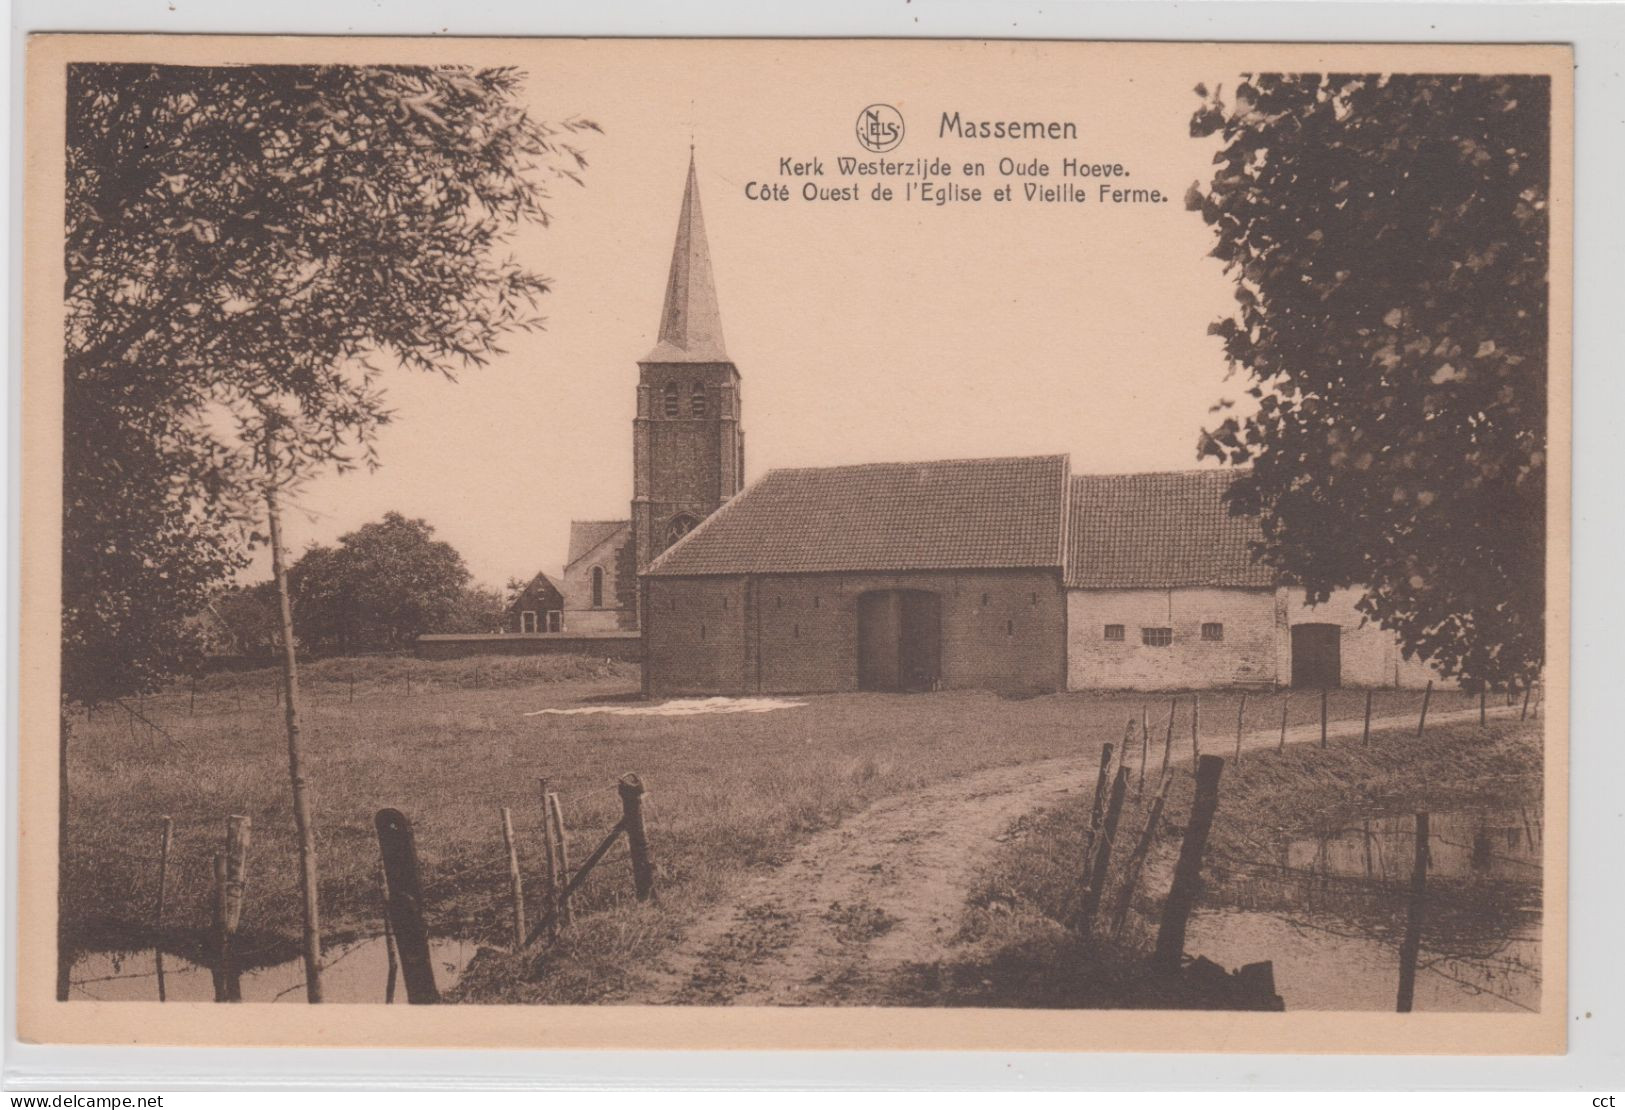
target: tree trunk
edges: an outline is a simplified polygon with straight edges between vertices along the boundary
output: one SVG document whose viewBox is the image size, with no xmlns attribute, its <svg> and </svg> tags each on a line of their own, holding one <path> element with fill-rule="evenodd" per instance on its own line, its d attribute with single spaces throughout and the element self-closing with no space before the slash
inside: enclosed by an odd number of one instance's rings
<svg viewBox="0 0 1625 1110">
<path fill-rule="evenodd" d="M 58 1001 L 68 1001 L 73 957 L 66 924 L 68 877 L 68 861 L 69 747 L 71 724 L 65 703 L 60 711 L 59 748 L 59 779 L 57 951 L 56 997 Z"/>
<path fill-rule="evenodd" d="M 321 951 L 316 858 L 313 832 L 302 762 L 302 750 L 298 705 L 298 677 L 291 604 L 281 539 L 280 517 L 275 485 L 268 485 L 266 495 L 271 540 L 273 573 L 278 593 L 282 636 L 284 711 L 295 822 L 299 845 L 300 883 L 303 906 L 303 952 L 306 974 L 307 1002 L 322 1002 L 321 975 Z"/>
</svg>

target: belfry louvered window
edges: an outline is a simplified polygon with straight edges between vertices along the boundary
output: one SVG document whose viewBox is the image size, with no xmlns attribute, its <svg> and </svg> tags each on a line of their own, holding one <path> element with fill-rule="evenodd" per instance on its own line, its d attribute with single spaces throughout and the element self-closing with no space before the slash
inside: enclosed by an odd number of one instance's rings
<svg viewBox="0 0 1625 1110">
<path fill-rule="evenodd" d="M 676 382 L 667 382 L 663 389 L 663 411 L 666 418 L 677 418 L 680 414 L 679 388 Z"/>
<path fill-rule="evenodd" d="M 690 415 L 697 418 L 706 416 L 707 411 L 707 398 L 705 386 L 701 383 L 696 382 L 691 386 L 690 405 Z"/>
</svg>

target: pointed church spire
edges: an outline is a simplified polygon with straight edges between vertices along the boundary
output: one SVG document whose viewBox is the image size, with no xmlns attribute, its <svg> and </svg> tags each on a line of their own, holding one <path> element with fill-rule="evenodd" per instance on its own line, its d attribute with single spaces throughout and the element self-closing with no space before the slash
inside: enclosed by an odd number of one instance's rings
<svg viewBox="0 0 1625 1110">
<path fill-rule="evenodd" d="M 691 155 L 681 208 L 660 326 L 658 345 L 644 361 L 650 362 L 726 362 L 719 313 L 698 190 L 692 145 Z"/>
</svg>

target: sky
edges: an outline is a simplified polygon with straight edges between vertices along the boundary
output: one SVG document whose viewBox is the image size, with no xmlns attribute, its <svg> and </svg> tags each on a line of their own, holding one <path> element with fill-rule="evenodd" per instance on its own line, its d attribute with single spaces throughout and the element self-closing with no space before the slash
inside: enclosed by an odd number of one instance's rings
<svg viewBox="0 0 1625 1110">
<path fill-rule="evenodd" d="M 1041 44 L 768 42 L 705 43 L 589 41 L 505 43 L 501 60 L 527 71 L 528 109 L 541 119 L 588 116 L 604 129 L 579 139 L 589 161 L 582 186 L 553 185 L 549 228 L 527 228 L 512 243 L 516 257 L 553 279 L 543 331 L 509 338 L 505 354 L 452 380 L 397 370 L 385 379 L 395 421 L 380 434 L 378 471 L 316 477 L 301 493 L 285 524 L 290 548 L 329 542 L 390 510 L 425 519 L 464 555 L 477 581 L 492 585 L 562 566 L 570 520 L 627 517 L 637 362 L 654 345 L 691 141 L 728 349 L 741 374 L 747 481 L 775 467 L 1067 452 L 1075 473 L 1190 468 L 1213 403 L 1242 394 L 1207 326 L 1233 304 L 1204 223 L 1181 204 L 1188 185 L 1209 180 L 1214 142 L 1188 137 L 1196 82 L 1221 80 L 1188 51 L 1177 64 L 1153 64 L 1130 51 L 1112 57 Z M 877 178 L 861 178 L 864 200 L 835 203 L 801 201 L 805 180 L 839 186 L 838 156 L 870 157 L 854 136 L 859 110 L 876 101 L 894 106 L 906 121 L 904 140 L 886 159 L 944 158 L 955 168 L 948 180 L 984 191 L 1013 183 L 1017 200 L 943 205 L 868 199 Z M 938 135 L 943 111 L 968 118 L 1072 121 L 1076 139 L 1011 141 Z M 1161 190 L 1165 204 L 1099 204 L 1098 179 L 1060 177 L 1062 159 L 1124 165 L 1122 185 Z M 1024 180 L 1088 188 L 1085 204 L 1030 204 L 1019 199 Z M 1046 178 L 999 175 L 1002 157 L 1049 165 Z M 781 177 L 780 158 L 823 162 L 823 178 Z M 750 200 L 750 182 L 788 184 L 790 202 Z M 983 162 L 988 175 L 973 181 L 960 174 L 965 162 Z"/>
</svg>

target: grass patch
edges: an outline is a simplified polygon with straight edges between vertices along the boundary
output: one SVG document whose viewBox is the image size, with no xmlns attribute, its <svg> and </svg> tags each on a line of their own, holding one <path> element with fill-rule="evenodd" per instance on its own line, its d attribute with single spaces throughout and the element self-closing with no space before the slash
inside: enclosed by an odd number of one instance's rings
<svg viewBox="0 0 1625 1110">
<path fill-rule="evenodd" d="M 1176 768 L 1152 856 L 1120 935 L 1105 935 L 1124 880 L 1124 862 L 1146 823 L 1152 785 L 1140 800 L 1131 788 L 1123 812 L 1100 918 L 1091 933 L 1077 927 L 1093 784 L 1071 799 L 1018 821 L 976 887 L 958 939 L 968 950 L 954 959 L 913 969 L 897 987 L 898 1001 L 918 1005 L 1081 1007 L 1201 1007 L 1208 1000 L 1173 983 L 1148 981 L 1144 964 L 1153 944 L 1169 875 L 1195 789 L 1189 765 Z M 1369 747 L 1347 740 L 1326 749 L 1302 743 L 1281 751 L 1246 752 L 1239 766 L 1227 763 L 1205 860 L 1202 905 L 1330 911 L 1352 919 L 1370 912 L 1356 894 L 1341 900 L 1335 885 L 1310 877 L 1259 883 L 1259 862 L 1278 859 L 1286 841 L 1332 835 L 1362 821 L 1425 810 L 1443 812 L 1525 804 L 1540 797 L 1542 738 L 1540 721 L 1441 724 L 1419 742 L 1409 730 L 1374 734 Z M 1435 881 L 1431 884 L 1433 927 L 1447 933 L 1460 924 L 1484 933 L 1495 932 L 1497 914 L 1517 910 L 1492 885 Z M 1394 920 L 1364 922 L 1377 936 L 1394 931 Z M 1450 921 L 1453 904 L 1468 922 Z"/>
<path fill-rule="evenodd" d="M 374 812 L 397 807 L 414 821 L 432 931 L 498 945 L 506 943 L 509 890 L 498 813 L 511 806 L 528 884 L 539 884 L 542 840 L 536 778 L 547 776 L 561 795 L 577 862 L 620 816 L 614 780 L 636 770 L 650 788 L 646 811 L 662 897 L 658 906 L 636 904 L 622 848 L 614 851 L 577 896 L 578 928 L 523 982 L 512 968 L 467 976 L 465 995 L 490 1000 L 598 1001 L 614 997 L 625 971 L 672 942 L 687 916 L 712 905 L 749 869 L 781 863 L 799 840 L 882 798 L 984 768 L 1092 751 L 1148 706 L 1155 738 L 1168 696 L 1061 694 L 1014 700 L 983 692 L 813 695 L 804 707 L 769 713 L 683 717 L 523 716 L 531 710 L 635 700 L 636 666 L 590 658 L 545 656 L 425 661 L 395 657 L 321 660 L 302 667 L 307 768 L 313 799 L 324 929 L 330 939 L 376 935 L 380 929 Z M 226 814 L 247 814 L 254 823 L 244 928 L 274 939 L 298 936 L 297 866 L 281 713 L 273 695 L 274 671 L 258 671 L 200 678 L 194 706 L 187 684 L 135 706 L 152 728 L 117 707 L 75 720 L 72 733 L 65 911 L 70 930 L 85 946 L 145 934 L 155 899 L 159 828 L 164 814 L 176 820 L 166 920 L 178 931 L 207 926 L 212 854 L 221 848 Z M 1201 720 L 1213 746 L 1234 726 L 1237 695 L 1203 692 Z M 1279 720 L 1281 695 L 1253 695 L 1248 700 L 1248 727 L 1262 729 Z M 1419 691 L 1380 691 L 1377 713 L 1415 713 Z M 1331 716 L 1354 719 L 1363 711 L 1363 691 L 1333 691 Z M 1318 699 L 1299 696 L 1288 707 L 1295 724 L 1318 719 Z M 1435 692 L 1434 710 L 1465 708 L 1467 698 Z M 1188 695 L 1176 722 L 1176 743 L 1189 743 Z"/>
</svg>

